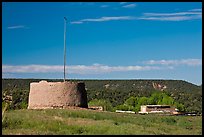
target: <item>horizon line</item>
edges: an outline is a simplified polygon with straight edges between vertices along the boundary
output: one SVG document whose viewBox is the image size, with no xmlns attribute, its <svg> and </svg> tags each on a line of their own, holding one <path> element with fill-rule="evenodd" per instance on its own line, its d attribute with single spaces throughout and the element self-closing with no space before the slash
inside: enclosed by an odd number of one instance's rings
<svg viewBox="0 0 204 137">
<path fill-rule="evenodd" d="M 147 79 L 143 78 L 145 79 L 139 78 L 141 79 L 133 78 L 126 78 L 128 79 L 124 78 L 123 79 L 121 78 L 122 79 L 118 78 L 114 78 L 116 79 L 112 78 L 111 79 L 109 78 L 101 78 L 103 79 L 97 78 L 74 78 L 70 79 L 65 79 L 65 81 L 76 80 L 97 80 L 101 81 L 110 80 L 110 81 L 115 80 L 123 81 L 124 80 L 148 80 L 146 81 L 151 80 L 156 81 L 160 80 L 167 81 L 182 81 L 193 84 L 193 85 L 200 86 L 202 85 L 202 83 L 199 85 L 186 80 L 178 79 L 161 79 L 157 78 L 153 79 Z M 63 78 L 1 78 L 4 79 L 27 79 L 42 80 L 62 80 L 63 82 Z"/>
</svg>

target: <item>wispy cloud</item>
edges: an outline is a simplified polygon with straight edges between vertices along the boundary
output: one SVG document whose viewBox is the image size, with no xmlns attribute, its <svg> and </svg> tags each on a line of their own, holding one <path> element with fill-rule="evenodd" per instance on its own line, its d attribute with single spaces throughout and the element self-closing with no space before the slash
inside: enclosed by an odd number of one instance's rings
<svg viewBox="0 0 204 137">
<path fill-rule="evenodd" d="M 95 2 L 72 2 L 69 4 L 73 5 L 86 6 L 92 5 L 91 6 L 95 4 Z"/>
<path fill-rule="evenodd" d="M 190 11 L 191 10 L 184 12 L 168 13 L 144 13 L 144 16 L 143 17 L 139 17 L 138 19 L 143 20 L 150 20 L 165 21 L 184 21 L 188 20 L 201 19 L 202 17 L 202 12 L 199 12 L 195 11 L 195 8 L 193 12 L 192 10 Z"/>
<path fill-rule="evenodd" d="M 190 9 L 192 10 L 188 10 L 191 11 L 202 11 L 202 9 Z"/>
<path fill-rule="evenodd" d="M 135 71 L 146 71 L 155 70 L 168 69 L 172 69 L 172 67 L 167 67 L 149 66 L 110 66 L 98 64 L 94 64 L 89 66 L 84 65 L 80 65 L 66 66 L 67 72 L 71 74 L 96 74 L 114 72 L 118 72 Z M 58 73 L 63 72 L 63 66 L 57 65 L 22 65 L 17 66 L 9 65 L 2 65 L 2 72 L 5 73 L 47 73 L 54 72 Z"/>
<path fill-rule="evenodd" d="M 136 4 L 130 4 L 122 6 L 124 8 L 135 8 L 136 6 Z"/>
<path fill-rule="evenodd" d="M 133 18 L 130 16 L 118 16 L 116 17 L 103 17 L 95 19 L 84 19 L 80 21 L 85 22 L 87 21 L 88 22 L 101 22 L 105 21 L 118 20 L 129 20 Z"/>
<path fill-rule="evenodd" d="M 188 20 L 201 19 L 202 16 L 200 15 L 196 16 L 178 16 L 164 17 L 141 17 L 137 19 L 144 20 L 149 20 L 164 21 L 184 21 Z"/>
<path fill-rule="evenodd" d="M 83 24 L 85 22 L 101 22 L 117 20 L 144 20 L 164 21 L 182 21 L 191 20 L 202 19 L 202 12 L 194 11 L 188 11 L 184 12 L 168 13 L 144 13 L 142 17 L 130 16 L 114 16 L 95 18 L 91 18 L 83 19 L 76 21 L 69 22 L 72 24 Z M 126 4 L 125 6 L 127 6 Z"/>
<path fill-rule="evenodd" d="M 122 5 L 128 3 L 126 2 L 119 2 L 121 3 L 118 3 Z"/>
<path fill-rule="evenodd" d="M 82 65 L 72 66 L 68 67 L 68 71 L 69 70 L 72 72 L 70 73 L 86 74 L 98 74 L 102 73 L 119 72 L 136 71 L 144 71 L 157 70 L 164 69 L 163 67 L 151 66 L 110 66 L 98 64 L 93 64 L 92 66 L 88 66 Z"/>
<path fill-rule="evenodd" d="M 145 61 L 142 63 L 146 65 L 142 65 L 122 66 L 111 66 L 99 64 L 87 65 L 74 65 L 66 66 L 67 72 L 71 74 L 99 74 L 115 72 L 119 72 L 138 71 L 147 71 L 156 70 L 173 69 L 177 66 L 183 66 L 183 65 L 191 67 L 201 66 L 202 64 L 202 59 L 183 59 L 179 60 L 153 60 Z M 2 65 L 2 70 L 3 74 L 16 73 L 62 73 L 64 68 L 64 66 L 62 65 L 16 65 L 18 66 L 12 65 Z"/>
<path fill-rule="evenodd" d="M 63 66 L 53 65 L 54 66 L 44 65 L 19 65 L 15 66 L 9 65 L 2 65 L 2 72 L 6 72 L 19 73 L 29 73 L 44 72 L 56 72 L 63 71 Z"/>
<path fill-rule="evenodd" d="M 80 21 L 75 21 L 71 22 L 71 24 L 82 24 L 84 22 Z"/>
<path fill-rule="evenodd" d="M 102 5 L 99 7 L 104 8 L 111 7 L 108 5 Z"/>
<path fill-rule="evenodd" d="M 78 21 L 74 21 L 70 23 L 73 24 L 80 24 L 84 22 L 102 22 L 106 21 L 119 20 L 131 20 L 135 18 L 131 16 L 118 16 L 116 17 L 104 17 L 92 19 L 83 19 Z"/>
<path fill-rule="evenodd" d="M 150 65 L 180 65 L 195 66 L 201 66 L 202 64 L 202 60 L 200 59 L 182 59 L 180 60 L 152 60 L 146 61 L 143 63 Z"/>
<path fill-rule="evenodd" d="M 23 25 L 17 25 L 15 26 L 10 26 L 6 28 L 9 29 L 24 29 L 29 28 Z"/>
<path fill-rule="evenodd" d="M 203 13 L 201 12 L 179 12 L 175 13 L 144 13 L 145 16 L 172 16 L 185 15 L 200 15 Z"/>
</svg>

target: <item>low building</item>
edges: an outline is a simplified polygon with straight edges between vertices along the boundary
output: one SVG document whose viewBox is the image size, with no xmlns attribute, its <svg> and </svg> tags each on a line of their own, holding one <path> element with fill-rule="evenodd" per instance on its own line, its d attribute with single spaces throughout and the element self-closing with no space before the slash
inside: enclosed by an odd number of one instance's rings
<svg viewBox="0 0 204 137">
<path fill-rule="evenodd" d="M 176 108 L 169 105 L 142 105 L 141 108 L 140 112 L 138 113 L 142 114 L 157 113 L 161 113 L 176 114 L 178 110 L 177 108 L 176 110 Z"/>
</svg>

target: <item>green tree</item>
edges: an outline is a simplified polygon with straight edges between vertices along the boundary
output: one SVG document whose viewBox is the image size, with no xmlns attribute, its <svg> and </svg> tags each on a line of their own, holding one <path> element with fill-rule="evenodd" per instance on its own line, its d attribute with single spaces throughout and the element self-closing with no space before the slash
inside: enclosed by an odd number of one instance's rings
<svg viewBox="0 0 204 137">
<path fill-rule="evenodd" d="M 173 98 L 166 95 L 164 95 L 162 101 L 158 104 L 165 105 L 173 105 L 174 103 L 174 99 Z"/>
<path fill-rule="evenodd" d="M 152 105 L 157 104 L 159 103 L 157 102 L 162 102 L 163 97 L 163 93 L 160 92 L 162 91 L 157 91 L 153 93 L 152 93 L 149 99 L 148 98 L 148 103 Z"/>
<path fill-rule="evenodd" d="M 183 104 L 176 102 L 174 103 L 176 104 L 174 104 L 176 108 L 180 111 L 185 111 L 185 108 Z"/>
<path fill-rule="evenodd" d="M 133 97 L 128 98 L 125 102 L 124 104 L 135 107 L 135 106 L 137 102 L 137 98 L 132 96 Z"/>
<path fill-rule="evenodd" d="M 115 109 L 113 109 L 114 111 L 117 110 L 130 111 L 135 111 L 135 107 L 125 104 L 121 104 L 123 105 L 119 105 L 113 108 Z"/>
<path fill-rule="evenodd" d="M 148 105 L 149 101 L 150 100 L 146 97 L 140 97 L 138 101 L 138 105 Z"/>
</svg>

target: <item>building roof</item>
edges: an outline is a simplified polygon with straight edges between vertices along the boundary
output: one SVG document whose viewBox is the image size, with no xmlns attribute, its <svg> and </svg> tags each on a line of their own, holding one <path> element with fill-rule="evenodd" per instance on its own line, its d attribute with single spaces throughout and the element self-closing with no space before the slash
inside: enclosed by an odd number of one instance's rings
<svg viewBox="0 0 204 137">
<path fill-rule="evenodd" d="M 148 106 L 171 106 L 169 105 L 145 105 Z"/>
<path fill-rule="evenodd" d="M 170 105 L 143 105 L 141 106 L 154 107 L 170 107 Z"/>
</svg>

